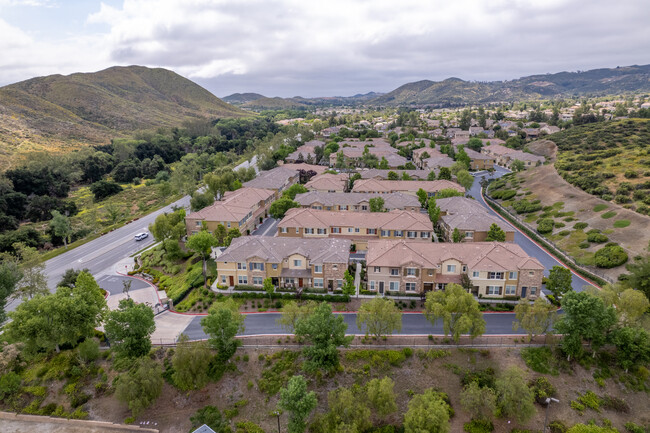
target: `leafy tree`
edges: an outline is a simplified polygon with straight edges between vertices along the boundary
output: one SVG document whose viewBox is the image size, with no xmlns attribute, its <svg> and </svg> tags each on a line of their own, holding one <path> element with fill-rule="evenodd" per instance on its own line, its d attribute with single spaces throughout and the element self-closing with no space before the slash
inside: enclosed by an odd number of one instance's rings
<svg viewBox="0 0 650 433">
<path fill-rule="evenodd" d="M 385 202 L 383 198 L 381 197 L 374 197 L 370 199 L 369 198 L 369 202 L 370 212 L 384 212 L 384 206 Z"/>
<path fill-rule="evenodd" d="M 650 336 L 646 330 L 638 327 L 623 327 L 614 332 L 613 341 L 617 348 L 616 357 L 620 365 L 627 373 L 629 369 L 637 365 L 642 365 L 650 362 Z"/>
<path fill-rule="evenodd" d="M 176 349 L 172 358 L 172 363 L 174 370 L 172 378 L 176 386 L 183 390 L 198 390 L 203 388 L 209 381 L 209 365 L 213 357 L 208 346 L 205 342 L 199 342 L 191 343 L 187 334 L 181 334 Z"/>
<path fill-rule="evenodd" d="M 237 178 L 232 170 L 228 169 L 223 169 L 215 173 L 206 174 L 203 179 L 209 190 L 216 199 L 221 199 L 226 191 L 232 191 L 241 187 L 241 183 Z"/>
<path fill-rule="evenodd" d="M 524 423 L 530 419 L 536 412 L 534 404 L 534 394 L 528 386 L 524 378 L 524 372 L 517 367 L 513 366 L 506 369 L 499 378 L 495 381 L 495 388 L 498 396 L 497 401 L 502 414 L 505 416 L 514 418 L 520 423 Z"/>
<path fill-rule="evenodd" d="M 554 327 L 557 332 L 564 335 L 560 343 L 561 348 L 569 356 L 580 357 L 583 353 L 582 341 L 587 341 L 594 352 L 606 342 L 610 330 L 616 322 L 616 314 L 613 307 L 606 307 L 601 299 L 584 292 L 577 292 L 569 291 L 562 300 L 562 307 L 564 314 Z"/>
<path fill-rule="evenodd" d="M 569 291 L 572 289 L 572 275 L 570 270 L 562 266 L 555 266 L 549 271 L 549 276 L 546 283 L 546 287 L 558 301 Z"/>
<path fill-rule="evenodd" d="M 289 332 L 294 332 L 297 322 L 301 319 L 311 314 L 315 309 L 318 304 L 314 301 L 308 301 L 304 304 L 300 305 L 294 301 L 290 301 L 285 303 L 282 309 L 282 314 L 278 321 L 282 328 Z"/>
<path fill-rule="evenodd" d="M 590 285 L 586 291 L 592 295 L 601 298 L 606 307 L 615 306 L 620 322 L 628 326 L 636 324 L 643 316 L 650 306 L 650 302 L 641 291 L 629 288 L 620 283 L 615 284 L 606 284 L 600 290 Z"/>
<path fill-rule="evenodd" d="M 646 298 L 650 299 L 650 255 L 639 260 L 627 265 L 627 268 L 630 273 L 627 283 L 630 287 L 639 290 L 645 294 Z"/>
<path fill-rule="evenodd" d="M 244 317 L 238 312 L 238 306 L 231 298 L 224 302 L 219 302 L 216 306 L 211 308 L 207 316 L 201 318 L 201 325 L 205 333 L 210 337 L 208 343 L 217 350 L 219 359 L 225 361 L 231 358 L 235 353 L 238 343 L 235 337 L 237 334 L 244 331 Z"/>
<path fill-rule="evenodd" d="M 325 431 L 344 432 L 349 432 L 364 431 L 372 426 L 370 418 L 371 414 L 370 409 L 364 404 L 360 402 L 360 396 L 351 390 L 346 388 L 338 388 L 329 392 L 328 397 L 329 417 L 329 428 Z"/>
<path fill-rule="evenodd" d="M 224 225 L 222 224 L 218 224 L 214 232 L 214 236 L 216 240 L 216 246 L 224 246 L 225 244 L 228 233 Z"/>
<path fill-rule="evenodd" d="M 526 168 L 525 167 L 524 163 L 520 160 L 515 159 L 510 165 L 511 170 L 514 172 L 519 172 L 524 170 Z"/>
<path fill-rule="evenodd" d="M 198 410 L 194 415 L 189 418 L 192 423 L 192 431 L 196 430 L 204 424 L 211 428 L 215 433 L 232 433 L 228 420 L 223 417 L 217 407 L 208 405 Z"/>
<path fill-rule="evenodd" d="M 405 415 L 404 422 L 404 429 L 405 433 L 421 433 L 425 432 L 434 433 L 445 433 L 449 431 L 449 406 L 443 399 L 440 394 L 432 389 L 428 389 L 422 394 L 415 395 L 408 403 L 408 409 Z"/>
<path fill-rule="evenodd" d="M 269 213 L 273 218 L 278 219 L 282 219 L 287 211 L 292 208 L 299 208 L 300 206 L 298 203 L 288 198 L 283 197 L 277 200 L 272 203 L 269 209 Z"/>
<path fill-rule="evenodd" d="M 227 234 L 225 242 L 225 246 L 230 246 L 232 240 L 236 238 L 241 237 L 241 233 L 237 227 L 234 227 L 229 230 Z"/>
<path fill-rule="evenodd" d="M 470 138 L 467 144 L 467 147 L 477 152 L 480 152 L 483 145 L 482 140 L 478 138 L 475 137 L 471 137 L 473 138 Z"/>
<path fill-rule="evenodd" d="M 94 195 L 96 201 L 99 201 L 123 191 L 123 188 L 117 183 L 104 180 L 98 180 L 98 181 L 90 185 L 89 189 Z"/>
<path fill-rule="evenodd" d="M 82 270 L 77 270 L 70 268 L 65 271 L 61 279 L 57 285 L 57 287 L 65 286 L 66 287 L 73 288 L 79 275 L 82 271 Z M 90 275 L 90 270 L 84 267 L 83 272 L 89 273 Z"/>
<path fill-rule="evenodd" d="M 74 288 L 60 287 L 52 294 L 44 295 L 40 294 L 20 304 L 17 309 L 9 314 L 12 321 L 6 325 L 6 331 L 12 340 L 24 342 L 29 349 L 56 349 L 57 353 L 61 344 L 75 344 L 81 339 L 92 336 L 95 328 L 100 324 L 106 309 L 106 303 L 98 285 L 90 274 L 83 272 L 78 277 Z"/>
<path fill-rule="evenodd" d="M 119 375 L 115 387 L 115 394 L 118 400 L 128 405 L 134 417 L 139 415 L 147 408 L 153 404 L 160 395 L 162 390 L 163 381 L 161 369 L 157 362 L 147 357 L 143 357 L 136 360 L 135 364 L 132 369 Z"/>
<path fill-rule="evenodd" d="M 375 297 L 369 302 L 363 303 L 359 309 L 356 321 L 358 329 L 366 328 L 366 335 L 371 334 L 378 338 L 391 334 L 395 331 L 400 331 L 402 326 L 402 314 L 393 301 L 385 298 Z"/>
<path fill-rule="evenodd" d="M 493 241 L 504 242 L 506 239 L 506 233 L 500 228 L 498 224 L 494 223 L 492 223 L 489 229 L 486 239 L 486 241 Z"/>
<path fill-rule="evenodd" d="M 270 300 L 271 298 L 272 300 L 272 296 L 275 290 L 275 286 L 273 285 L 272 280 L 270 277 L 263 279 L 263 289 L 268 295 Z"/>
<path fill-rule="evenodd" d="M 148 306 L 144 304 L 136 304 L 131 298 L 121 299 L 118 305 L 118 309 L 109 311 L 105 325 L 105 330 L 111 344 L 118 355 L 130 358 L 137 358 L 148 354 L 151 347 L 150 335 L 154 332 L 155 328 L 154 315 L 152 309 Z"/>
<path fill-rule="evenodd" d="M 7 300 L 11 297 L 16 289 L 18 283 L 22 278 L 22 272 L 16 261 L 11 259 L 11 257 L 8 257 L 0 263 L 0 328 L 6 318 L 5 308 Z"/>
<path fill-rule="evenodd" d="M 436 194 L 436 198 L 440 199 L 443 198 L 453 197 L 460 196 L 460 197 L 464 196 L 464 193 L 457 190 L 453 188 L 447 188 L 445 189 L 439 190 Z"/>
<path fill-rule="evenodd" d="M 439 171 L 438 178 L 440 180 L 451 180 L 452 178 L 451 170 L 449 168 L 445 167 L 441 167 Z"/>
<path fill-rule="evenodd" d="M 460 399 L 463 409 L 472 415 L 470 417 L 483 420 L 489 420 L 491 415 L 495 412 L 496 406 L 496 392 L 491 388 L 486 386 L 482 388 L 477 381 L 472 381 L 460 392 Z"/>
<path fill-rule="evenodd" d="M 297 194 L 307 193 L 308 189 L 303 185 L 299 184 L 295 184 L 293 185 L 292 185 L 283 192 L 282 197 L 285 198 L 289 199 L 293 201 L 295 198 Z"/>
<path fill-rule="evenodd" d="M 4 401 L 8 402 L 10 397 L 16 394 L 20 391 L 22 381 L 20 376 L 16 373 L 12 371 L 8 373 L 0 376 L 0 398 Z"/>
<path fill-rule="evenodd" d="M 427 205 L 427 210 L 429 217 L 431 221 L 434 226 L 436 225 L 440 217 L 441 210 L 440 208 L 436 203 L 435 199 L 432 197 L 433 198 L 429 198 Z"/>
<path fill-rule="evenodd" d="M 420 203 L 422 208 L 426 208 L 428 197 L 427 193 L 424 189 L 420 188 L 419 188 L 416 194 Z"/>
<path fill-rule="evenodd" d="M 394 382 L 390 377 L 385 377 L 382 379 L 374 378 L 366 384 L 366 395 L 370 408 L 374 409 L 379 416 L 384 417 L 397 411 L 396 396 L 394 389 Z"/>
<path fill-rule="evenodd" d="M 387 174 L 387 179 L 390 180 L 399 180 L 399 177 L 397 173 L 393 171 L 389 171 Z"/>
<path fill-rule="evenodd" d="M 356 292 L 356 288 L 354 284 L 354 276 L 346 269 L 344 273 L 344 280 L 342 288 L 343 294 L 350 296 L 354 295 Z"/>
<path fill-rule="evenodd" d="M 198 211 L 211 205 L 214 203 L 214 195 L 210 192 L 206 192 L 202 193 L 197 191 L 192 194 L 190 202 L 190 207 L 193 212 Z"/>
<path fill-rule="evenodd" d="M 152 234 L 155 240 L 159 242 L 163 242 L 167 239 L 179 239 L 186 233 L 185 220 L 185 211 L 182 209 L 171 213 L 165 213 L 158 215 L 153 224 L 148 225 L 149 230 Z"/>
<path fill-rule="evenodd" d="M 428 174 L 427 176 L 427 180 L 429 181 L 433 181 L 436 180 L 436 175 L 435 171 L 431 170 Z"/>
<path fill-rule="evenodd" d="M 88 338 L 77 347 L 77 351 L 78 357 L 81 362 L 85 364 L 97 360 L 100 356 L 99 343 L 93 339 Z"/>
<path fill-rule="evenodd" d="M 13 246 L 16 251 L 16 256 L 20 261 L 19 267 L 23 277 L 19 280 L 13 297 L 20 297 L 24 300 L 32 298 L 38 294 L 45 294 L 49 293 L 47 286 L 47 279 L 44 273 L 45 269 L 45 265 L 40 261 L 40 256 L 35 248 L 27 246 L 23 243 L 16 243 Z"/>
<path fill-rule="evenodd" d="M 401 180 L 408 181 L 412 180 L 409 174 L 405 171 L 403 172 L 402 173 Z"/>
<path fill-rule="evenodd" d="M 387 160 L 383 155 L 379 163 L 379 169 L 385 170 L 390 168 Z"/>
<path fill-rule="evenodd" d="M 457 229 L 459 228 L 454 228 L 452 235 L 452 240 L 454 243 L 458 243 L 462 242 L 463 238 L 463 236 L 459 230 Z"/>
<path fill-rule="evenodd" d="M 536 335 L 547 334 L 552 330 L 554 324 L 557 319 L 557 314 L 556 307 L 546 301 L 539 296 L 532 305 L 527 299 L 521 299 L 519 303 L 514 310 L 516 317 L 516 321 L 512 324 L 514 331 L 520 327 L 528 332 L 529 339 Z"/>
<path fill-rule="evenodd" d="M 427 293 L 425 304 L 425 317 L 434 325 L 438 319 L 442 319 L 445 335 L 451 334 L 452 338 L 457 342 L 462 334 L 469 333 L 472 339 L 485 333 L 485 322 L 479 308 L 478 303 L 471 294 L 465 291 L 459 284 L 447 284 L 445 291 L 432 291 Z"/>
<path fill-rule="evenodd" d="M 303 376 L 292 376 L 287 383 L 287 387 L 280 390 L 280 396 L 278 404 L 279 408 L 290 413 L 288 425 L 288 433 L 303 433 L 306 428 L 306 420 L 317 405 L 317 398 L 313 391 L 307 393 L 307 384 Z"/>
<path fill-rule="evenodd" d="M 458 145 L 458 151 L 456 155 L 455 161 L 458 162 L 462 163 L 466 169 L 469 169 L 471 163 L 471 159 L 470 158 L 465 151 L 462 145 Z"/>
<path fill-rule="evenodd" d="M 332 312 L 331 306 L 326 303 L 321 303 L 308 315 L 297 320 L 295 327 L 295 333 L 298 337 L 303 338 L 312 345 L 304 347 L 304 353 L 307 359 L 305 366 L 307 370 L 314 371 L 319 368 L 326 369 L 330 369 L 337 366 L 339 362 L 338 346 L 347 346 L 352 338 L 344 336 L 347 326 L 342 316 L 335 316 Z"/>
<path fill-rule="evenodd" d="M 466 190 L 470 190 L 474 182 L 474 178 L 468 171 L 464 170 L 460 170 L 456 175 L 457 180 L 460 185 L 463 186 Z"/>
<path fill-rule="evenodd" d="M 203 264 L 202 267 L 202 271 L 204 279 L 204 286 L 207 286 L 207 274 L 206 276 L 207 258 L 209 257 L 213 247 L 217 245 L 217 240 L 213 235 L 206 231 L 203 230 L 189 237 L 186 243 L 187 248 L 197 253 L 201 256 Z"/>
</svg>

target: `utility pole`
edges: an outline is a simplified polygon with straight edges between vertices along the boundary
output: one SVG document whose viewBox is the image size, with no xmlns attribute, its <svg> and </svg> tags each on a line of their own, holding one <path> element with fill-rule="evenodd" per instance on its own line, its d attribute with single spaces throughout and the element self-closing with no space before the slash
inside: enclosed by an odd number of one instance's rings
<svg viewBox="0 0 650 433">
<path fill-rule="evenodd" d="M 559 400 L 554 398 L 546 398 L 545 402 L 546 404 L 545 418 L 544 425 L 543 433 L 546 433 L 546 430 L 548 418 L 548 410 L 551 403 L 552 402 L 559 403 Z"/>
</svg>

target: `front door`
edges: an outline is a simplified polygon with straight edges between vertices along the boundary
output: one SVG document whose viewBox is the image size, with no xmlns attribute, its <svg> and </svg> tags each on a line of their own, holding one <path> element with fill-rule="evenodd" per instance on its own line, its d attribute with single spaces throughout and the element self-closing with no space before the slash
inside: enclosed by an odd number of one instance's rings
<svg viewBox="0 0 650 433">
<path fill-rule="evenodd" d="M 229 282 L 231 287 L 234 286 L 234 276 L 230 276 L 229 278 Z"/>
<path fill-rule="evenodd" d="M 521 297 L 524 298 L 526 297 L 527 293 L 527 287 L 525 286 L 523 286 L 521 290 Z"/>
<path fill-rule="evenodd" d="M 384 293 L 384 283 L 385 282 L 381 281 L 379 283 L 379 294 L 383 295 Z"/>
<path fill-rule="evenodd" d="M 303 278 L 299 278 L 298 283 L 298 287 L 303 287 Z"/>
</svg>

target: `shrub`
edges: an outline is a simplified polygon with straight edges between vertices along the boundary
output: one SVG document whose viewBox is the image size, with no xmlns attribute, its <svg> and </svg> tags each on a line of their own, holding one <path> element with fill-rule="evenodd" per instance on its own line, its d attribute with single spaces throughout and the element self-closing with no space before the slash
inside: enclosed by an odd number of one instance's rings
<svg viewBox="0 0 650 433">
<path fill-rule="evenodd" d="M 542 219 L 538 224 L 537 231 L 538 233 L 543 234 L 549 233 L 553 231 L 554 223 L 552 219 Z"/>
<path fill-rule="evenodd" d="M 545 404 L 547 398 L 554 396 L 556 394 L 556 390 L 550 382 L 546 377 L 541 376 L 535 379 L 530 380 L 528 384 L 529 388 L 533 391 L 537 403 L 541 404 Z"/>
<path fill-rule="evenodd" d="M 595 243 L 604 243 L 608 241 L 609 240 L 607 236 L 599 232 L 590 232 L 587 236 L 587 241 Z"/>
<path fill-rule="evenodd" d="M 632 422 L 626 422 L 624 426 L 626 430 L 630 433 L 646 433 L 646 429 L 643 427 L 636 424 Z"/>
<path fill-rule="evenodd" d="M 632 170 L 627 170 L 624 172 L 624 176 L 629 179 L 636 178 L 638 177 L 638 173 L 636 171 Z"/>
<path fill-rule="evenodd" d="M 565 433 L 568 429 L 566 425 L 561 421 L 557 420 L 556 420 L 552 422 L 548 425 L 550 433 Z"/>
<path fill-rule="evenodd" d="M 561 231 L 557 234 L 559 235 L 565 237 L 563 236 L 568 236 L 571 232 L 568 230 L 564 230 L 562 231 Z"/>
<path fill-rule="evenodd" d="M 469 423 L 464 423 L 463 428 L 464 431 L 470 433 L 491 433 L 494 429 L 494 425 L 490 420 L 486 420 L 472 419 Z"/>
<path fill-rule="evenodd" d="M 623 249 L 623 248 L 617 245 L 611 245 L 609 244 L 604 247 L 598 250 L 595 254 L 595 263 L 597 267 L 604 268 L 611 268 L 619 266 L 627 262 L 628 258 L 627 253 Z"/>
<path fill-rule="evenodd" d="M 581 249 L 584 249 L 589 248 L 591 244 L 587 241 L 583 241 L 577 246 Z"/>
<path fill-rule="evenodd" d="M 602 397 L 601 403 L 601 407 L 605 409 L 610 410 L 621 413 L 629 413 L 630 408 L 626 401 L 620 398 L 613 396 L 606 395 Z"/>
</svg>

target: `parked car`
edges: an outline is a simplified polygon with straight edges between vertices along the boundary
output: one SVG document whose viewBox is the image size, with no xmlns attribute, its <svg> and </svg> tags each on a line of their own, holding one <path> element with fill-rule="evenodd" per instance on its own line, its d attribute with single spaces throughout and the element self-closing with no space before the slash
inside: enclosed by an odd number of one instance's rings
<svg viewBox="0 0 650 433">
<path fill-rule="evenodd" d="M 142 240 L 148 237 L 148 233 L 144 232 L 143 232 L 135 235 L 135 240 L 138 241 Z"/>
</svg>

